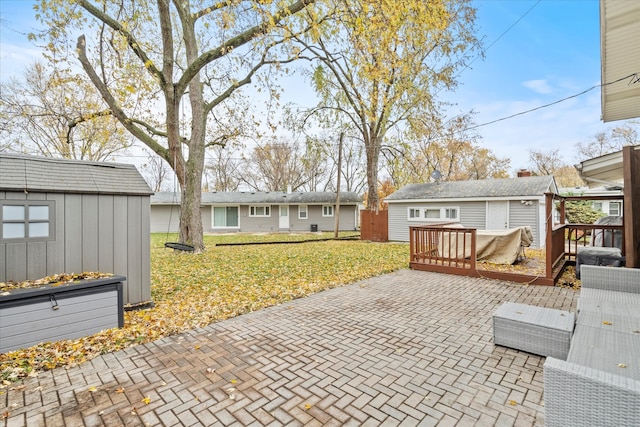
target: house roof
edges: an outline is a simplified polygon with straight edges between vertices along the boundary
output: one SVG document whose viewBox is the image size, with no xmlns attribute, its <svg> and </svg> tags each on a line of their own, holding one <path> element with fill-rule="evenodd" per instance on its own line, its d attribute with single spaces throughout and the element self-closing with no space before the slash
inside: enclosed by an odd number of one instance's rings
<svg viewBox="0 0 640 427">
<path fill-rule="evenodd" d="M 409 184 L 385 198 L 385 202 L 391 203 L 412 200 L 449 199 L 470 199 L 524 197 L 540 197 L 546 192 L 558 192 L 553 176 L 531 176 L 526 177 L 461 181 L 450 181 L 434 183 Z"/>
<path fill-rule="evenodd" d="M 624 186 L 623 155 L 623 151 L 618 151 L 583 161 L 575 166 L 581 176 L 587 183 L 591 187 L 601 185 L 613 185 Z M 633 150 L 640 150 L 640 145 L 635 145 Z"/>
<path fill-rule="evenodd" d="M 606 122 L 640 117 L 640 55 L 636 54 L 640 51 L 640 3 L 636 0 L 602 0 L 600 4 L 601 56 L 601 98 L 602 120 Z"/>
<path fill-rule="evenodd" d="M 330 204 L 335 203 L 336 196 L 335 192 L 251 192 L 202 192 L 202 205 L 225 204 Z M 176 205 L 180 203 L 180 193 L 168 192 L 157 192 L 151 198 L 151 204 L 160 205 Z M 362 202 L 362 198 L 356 192 L 340 192 L 340 204 L 357 204 Z"/>
<path fill-rule="evenodd" d="M 94 162 L 0 153 L 0 191 L 15 191 L 96 194 L 133 195 L 149 195 L 153 193 L 134 165 L 113 163 Z"/>
</svg>

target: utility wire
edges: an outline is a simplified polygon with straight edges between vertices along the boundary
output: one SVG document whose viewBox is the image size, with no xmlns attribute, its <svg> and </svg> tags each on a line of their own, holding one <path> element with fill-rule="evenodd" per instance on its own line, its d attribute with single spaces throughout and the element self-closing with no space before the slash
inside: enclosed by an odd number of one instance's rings
<svg viewBox="0 0 640 427">
<path fill-rule="evenodd" d="M 524 111 L 484 123 L 472 126 L 461 131 L 462 132 L 485 126 L 526 114 L 555 105 L 570 99 L 576 98 L 597 88 L 608 86 L 625 80 L 631 79 L 635 77 L 637 81 L 631 80 L 629 84 L 634 84 L 638 82 L 638 76 L 640 76 L 640 72 L 637 72 L 611 82 L 595 85 L 581 92 L 561 99 L 550 103 L 546 104 Z"/>
<path fill-rule="evenodd" d="M 502 38 L 512 29 L 543 0 L 539 0 L 534 4 L 523 14 L 512 24 L 504 31 L 490 44 L 486 48 L 483 53 L 485 53 Z M 481 57 L 481 54 L 478 54 L 461 70 L 455 75 L 454 80 L 458 77 L 467 69 L 479 58 Z"/>
</svg>

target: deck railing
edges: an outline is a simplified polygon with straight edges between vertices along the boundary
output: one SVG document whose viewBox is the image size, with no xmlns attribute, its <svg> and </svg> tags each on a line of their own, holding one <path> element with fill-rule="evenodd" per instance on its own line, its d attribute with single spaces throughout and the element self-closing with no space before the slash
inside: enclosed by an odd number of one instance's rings
<svg viewBox="0 0 640 427">
<path fill-rule="evenodd" d="M 476 229 L 470 228 L 450 227 L 454 223 L 439 223 L 439 224 L 415 226 L 410 227 L 410 244 L 411 262 L 456 269 L 467 269 L 476 270 Z"/>
<path fill-rule="evenodd" d="M 410 267 L 415 269 L 478 277 L 487 277 L 526 283 L 553 285 L 568 262 L 575 262 L 579 246 L 588 246 L 593 236 L 599 233 L 603 236 L 600 246 L 614 246 L 615 236 L 624 236 L 624 225 L 565 224 L 564 201 L 570 198 L 563 198 L 552 193 L 546 193 L 546 245 L 545 274 L 540 276 L 483 270 L 478 270 L 476 260 L 476 249 L 477 233 L 475 228 L 465 228 L 453 223 L 443 223 L 415 226 L 410 227 Z M 557 198 L 560 198 L 560 224 L 552 224 L 554 204 Z M 580 199 L 572 196 L 571 200 Z"/>
</svg>

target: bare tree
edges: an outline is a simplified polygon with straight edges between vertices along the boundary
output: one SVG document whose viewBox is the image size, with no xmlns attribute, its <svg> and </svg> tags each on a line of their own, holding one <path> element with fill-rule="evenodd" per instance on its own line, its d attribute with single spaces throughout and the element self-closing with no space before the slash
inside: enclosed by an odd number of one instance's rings
<svg viewBox="0 0 640 427">
<path fill-rule="evenodd" d="M 162 158 L 147 152 L 147 162 L 142 165 L 143 173 L 147 182 L 154 192 L 165 191 L 169 189 L 169 182 L 173 174 L 170 167 Z"/>
<path fill-rule="evenodd" d="M 624 145 L 635 145 L 640 143 L 640 133 L 635 121 L 629 121 L 623 125 L 612 128 L 607 131 L 596 134 L 589 141 L 583 142 L 579 142 L 575 144 L 576 150 L 576 160 L 581 161 L 621 150 Z"/>
<path fill-rule="evenodd" d="M 227 147 L 218 146 L 210 150 L 211 158 L 206 167 L 206 172 L 211 181 L 210 190 L 221 192 L 228 191 L 237 191 L 241 183 L 241 179 L 243 172 L 241 156 L 236 146 L 225 146 Z"/>
<path fill-rule="evenodd" d="M 537 175 L 553 175 L 556 170 L 566 165 L 562 160 L 559 153 L 559 149 L 546 151 L 540 150 L 530 150 L 529 157 L 532 168 L 532 172 Z"/>
<path fill-rule="evenodd" d="M 112 115 L 97 91 L 92 84 L 82 77 L 63 70 L 52 69 L 38 61 L 26 68 L 24 75 L 19 78 L 12 78 L 8 83 L 0 83 L 0 136 L 7 148 L 13 151 L 46 156 L 82 160 L 103 161 L 111 159 L 113 155 L 125 151 L 131 144 L 131 137 Z"/>
<path fill-rule="evenodd" d="M 256 146 L 245 159 L 242 177 L 242 181 L 251 188 L 257 191 L 286 191 L 288 187 L 295 191 L 302 186 L 306 181 L 300 153 L 297 146 L 292 143 L 288 143 L 280 141 L 275 141 L 267 144 Z"/>
</svg>

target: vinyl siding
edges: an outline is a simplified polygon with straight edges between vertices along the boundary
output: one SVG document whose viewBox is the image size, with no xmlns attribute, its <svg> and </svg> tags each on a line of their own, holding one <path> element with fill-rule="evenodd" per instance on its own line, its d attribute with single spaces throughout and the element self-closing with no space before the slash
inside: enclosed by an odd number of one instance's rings
<svg viewBox="0 0 640 427">
<path fill-rule="evenodd" d="M 538 213 L 540 211 L 539 207 L 539 203 L 537 200 L 533 200 L 533 205 L 528 205 L 522 204 L 520 200 L 516 201 L 515 200 L 510 202 L 509 210 L 510 214 L 509 221 L 510 219 L 510 228 L 515 228 L 523 226 L 530 226 L 534 239 L 531 246 L 536 248 L 541 247 L 540 236 L 541 236 L 540 229 L 540 219 Z"/>
<path fill-rule="evenodd" d="M 389 235 L 389 240 L 396 241 L 409 241 L 409 227 L 425 224 L 429 221 L 408 221 L 408 207 L 422 208 L 427 207 L 455 207 L 459 208 L 460 223 L 464 226 L 480 229 L 484 229 L 486 206 L 486 202 L 482 201 L 474 202 L 461 202 L 453 201 L 451 202 L 440 202 L 434 203 L 422 202 L 416 203 L 410 202 L 389 204 L 389 215 L 388 219 Z"/>
<path fill-rule="evenodd" d="M 429 223 L 424 221 L 408 221 L 407 216 L 409 207 L 442 207 L 449 206 L 460 207 L 460 223 L 465 227 L 474 228 L 484 231 L 486 222 L 486 201 L 462 202 L 453 201 L 450 203 L 444 202 L 430 203 L 426 202 L 414 203 L 410 202 L 389 204 L 389 240 L 396 241 L 409 241 L 409 227 L 413 225 L 420 225 Z M 534 237 L 533 247 L 540 247 L 540 238 L 541 223 L 539 215 L 539 201 L 535 200 L 533 205 L 524 205 L 518 200 L 509 201 L 509 219 L 510 229 L 522 226 L 530 226 Z"/>
<path fill-rule="evenodd" d="M 213 206 L 207 205 L 202 207 L 202 213 L 203 231 L 213 233 L 238 232 L 278 232 L 283 231 L 300 232 L 311 231 L 311 224 L 318 224 L 318 231 L 333 231 L 335 226 L 335 216 L 329 217 L 322 217 L 322 205 L 307 205 L 308 219 L 298 219 L 298 205 L 289 205 L 289 229 L 279 229 L 279 205 L 270 205 L 270 217 L 249 217 L 249 205 L 239 205 L 239 227 L 219 228 L 214 228 L 212 222 L 212 212 Z M 151 205 L 150 209 L 151 213 L 150 218 L 151 232 L 166 233 L 168 228 L 171 232 L 177 232 L 179 223 L 179 206 Z M 350 231 L 357 230 L 356 213 L 357 206 L 353 205 L 340 206 L 340 222 L 339 226 L 341 231 Z M 169 219 L 171 223 L 169 228 Z"/>
</svg>

